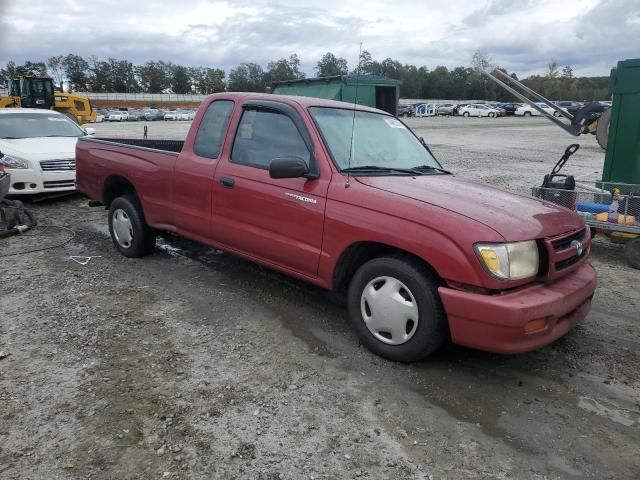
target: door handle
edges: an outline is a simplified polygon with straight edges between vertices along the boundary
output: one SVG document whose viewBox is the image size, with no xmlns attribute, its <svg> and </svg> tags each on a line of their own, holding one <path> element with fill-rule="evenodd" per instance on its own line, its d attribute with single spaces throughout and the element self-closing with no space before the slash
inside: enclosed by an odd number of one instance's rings
<svg viewBox="0 0 640 480">
<path fill-rule="evenodd" d="M 220 180 L 220 182 L 224 187 L 229 188 L 233 188 L 235 185 L 235 181 L 233 178 L 227 177 L 221 177 Z"/>
</svg>

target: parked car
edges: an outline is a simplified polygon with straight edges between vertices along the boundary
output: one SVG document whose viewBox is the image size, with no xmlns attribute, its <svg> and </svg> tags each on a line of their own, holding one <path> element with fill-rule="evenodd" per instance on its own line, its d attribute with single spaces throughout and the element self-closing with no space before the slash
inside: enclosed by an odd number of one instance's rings
<svg viewBox="0 0 640 480">
<path fill-rule="evenodd" d="M 142 119 L 142 112 L 140 111 L 134 110 L 130 110 L 126 113 L 128 113 L 127 117 L 127 121 L 138 121 Z"/>
<path fill-rule="evenodd" d="M 104 120 L 104 116 L 100 113 L 96 113 L 96 120 L 95 118 L 94 123 L 102 123 Z"/>
<path fill-rule="evenodd" d="M 107 121 L 112 122 L 116 121 L 118 122 L 127 121 L 128 117 L 128 112 L 124 111 L 116 110 L 114 110 L 109 112 L 109 116 L 107 117 Z"/>
<path fill-rule="evenodd" d="M 49 110 L 21 108 L 0 109 L 0 150 L 4 155 L 0 161 L 1 169 L 11 174 L 10 195 L 36 194 L 69 191 L 75 190 L 75 151 L 77 139 L 93 133 L 93 129 L 80 127 L 62 113 Z"/>
<path fill-rule="evenodd" d="M 524 105 L 520 103 L 500 103 L 496 106 L 501 109 L 505 110 L 507 116 L 511 116 L 515 114 L 515 111 L 520 107 Z"/>
<path fill-rule="evenodd" d="M 126 144 L 96 139 L 80 139 L 77 148 L 79 190 L 108 208 L 108 227 L 115 248 L 126 257 L 140 257 L 154 250 L 157 231 L 168 231 L 239 255 L 316 285 L 346 293 L 350 322 L 364 346 L 387 359 L 409 362 L 424 358 L 450 338 L 454 343 L 496 352 L 513 353 L 534 350 L 555 341 L 587 316 L 596 285 L 596 274 L 588 259 L 592 239 L 583 219 L 575 212 L 535 198 L 520 195 L 447 173 L 415 134 L 389 113 L 360 105 L 306 97 L 243 93 L 222 93 L 206 97 L 185 141 L 128 140 Z"/>
<path fill-rule="evenodd" d="M 514 115 L 519 116 L 539 116 L 542 114 L 531 106 L 527 104 L 523 104 L 523 105 L 515 110 Z M 544 103 L 540 103 L 536 102 L 536 105 L 549 114 L 552 114 L 556 111 Z"/>
<path fill-rule="evenodd" d="M 478 117 L 496 117 L 501 115 L 501 112 L 497 109 L 485 104 L 470 104 L 462 107 L 458 109 L 458 115 L 461 115 L 467 117 L 473 116 Z"/>
<path fill-rule="evenodd" d="M 452 103 L 443 103 L 445 104 L 440 104 L 436 106 L 436 115 L 440 116 L 441 115 L 453 115 L 453 112 L 456 105 Z"/>
<path fill-rule="evenodd" d="M 163 120 L 165 112 L 161 110 L 153 109 L 149 109 L 141 112 L 141 120 L 152 121 Z"/>
<path fill-rule="evenodd" d="M 173 121 L 177 120 L 177 118 L 178 112 L 175 110 L 169 110 L 171 111 L 166 111 L 164 114 L 164 120 L 169 120 Z"/>
<path fill-rule="evenodd" d="M 570 113 L 571 115 L 575 115 L 575 113 L 581 109 L 584 105 L 580 102 L 570 101 L 556 101 L 552 102 L 566 112 Z M 560 114 L 554 110 L 553 115 L 558 117 Z"/>
<path fill-rule="evenodd" d="M 413 108 L 411 105 L 398 105 L 397 110 L 396 116 L 399 117 L 411 117 L 414 115 Z"/>
<path fill-rule="evenodd" d="M 177 111 L 176 112 L 176 116 L 175 120 L 188 121 L 192 120 L 193 118 L 192 112 L 187 110 L 179 110 Z"/>
</svg>

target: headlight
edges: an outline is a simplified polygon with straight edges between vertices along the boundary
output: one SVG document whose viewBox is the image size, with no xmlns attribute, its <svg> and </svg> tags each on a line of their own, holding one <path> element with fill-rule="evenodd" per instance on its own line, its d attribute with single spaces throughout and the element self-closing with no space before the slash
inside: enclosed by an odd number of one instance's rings
<svg viewBox="0 0 640 480">
<path fill-rule="evenodd" d="M 0 159 L 0 163 L 4 165 L 5 168 L 10 169 L 25 169 L 29 168 L 28 162 L 22 159 L 17 158 L 9 155 L 5 155 Z"/>
<path fill-rule="evenodd" d="M 475 249 L 478 257 L 486 270 L 494 276 L 501 279 L 512 280 L 518 280 L 533 277 L 537 275 L 539 267 L 539 258 L 538 249 L 535 241 L 520 242 L 500 244 L 476 244 Z"/>
</svg>

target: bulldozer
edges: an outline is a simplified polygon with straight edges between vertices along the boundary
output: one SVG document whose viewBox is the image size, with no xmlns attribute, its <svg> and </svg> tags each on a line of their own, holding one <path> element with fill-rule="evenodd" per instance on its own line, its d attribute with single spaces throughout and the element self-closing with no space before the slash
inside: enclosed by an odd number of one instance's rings
<svg viewBox="0 0 640 480">
<path fill-rule="evenodd" d="M 7 95 L 0 95 L 0 108 L 33 108 L 52 109 L 62 113 L 78 124 L 82 124 L 95 121 L 97 115 L 87 98 L 80 95 L 55 91 L 52 78 L 46 77 L 23 76 L 18 78 L 10 79 L 7 83 Z"/>
</svg>

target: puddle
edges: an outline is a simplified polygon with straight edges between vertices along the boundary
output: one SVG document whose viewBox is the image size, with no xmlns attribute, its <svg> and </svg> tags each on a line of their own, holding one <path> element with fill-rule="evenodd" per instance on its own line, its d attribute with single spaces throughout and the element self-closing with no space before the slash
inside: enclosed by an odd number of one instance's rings
<svg viewBox="0 0 640 480">
<path fill-rule="evenodd" d="M 608 419 L 616 423 L 629 427 L 640 427 L 640 413 L 619 408 L 607 402 L 600 401 L 589 397 L 580 397 L 578 404 L 578 407 L 582 409 Z"/>
</svg>

